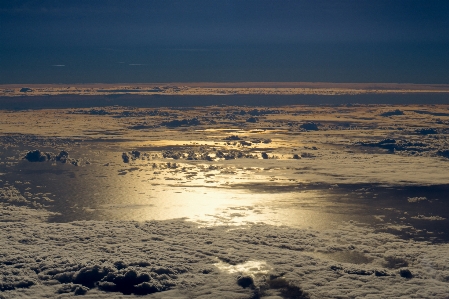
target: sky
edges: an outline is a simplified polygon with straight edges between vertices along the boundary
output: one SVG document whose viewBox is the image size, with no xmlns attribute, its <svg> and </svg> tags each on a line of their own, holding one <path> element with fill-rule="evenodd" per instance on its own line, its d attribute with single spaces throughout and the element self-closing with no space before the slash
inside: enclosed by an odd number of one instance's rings
<svg viewBox="0 0 449 299">
<path fill-rule="evenodd" d="M 181 1 L 124 0 L 70 1 L 46 0 L 18 0 L 0 2 L 0 83 L 10 83 L 177 82 L 213 81 L 220 82 L 255 81 L 387 82 L 430 83 L 449 83 L 449 1 L 385 0 L 370 1 L 362 0 L 344 1 L 321 0 L 306 1 L 230 0 L 217 1 L 205 0 Z"/>
</svg>

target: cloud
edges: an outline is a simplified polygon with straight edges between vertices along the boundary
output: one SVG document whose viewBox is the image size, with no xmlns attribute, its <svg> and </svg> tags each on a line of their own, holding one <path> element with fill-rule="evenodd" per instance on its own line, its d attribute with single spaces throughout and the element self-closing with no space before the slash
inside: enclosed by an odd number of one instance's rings
<svg viewBox="0 0 449 299">
<path fill-rule="evenodd" d="M 197 224 L 179 220 L 141 222 L 121 221 L 85 221 L 66 223 L 50 223 L 38 220 L 30 221 L 33 213 L 28 213 L 29 208 L 9 209 L 2 203 L 0 218 L 0 238 L 4 241 L 0 249 L 0 273 L 5 279 L 0 284 L 4 297 L 54 297 L 61 293 L 67 296 L 84 294 L 101 298 L 117 298 L 124 294 L 144 294 L 163 292 L 172 297 L 237 298 L 249 298 L 258 290 L 273 294 L 281 294 L 284 288 L 302 290 L 315 298 L 362 297 L 374 294 L 379 297 L 407 297 L 416 295 L 417 287 L 420 296 L 427 298 L 443 298 L 449 291 L 447 264 L 449 244 L 432 244 L 403 240 L 388 233 L 376 233 L 371 229 L 356 223 L 346 223 L 328 230 L 320 231 L 263 225 L 254 225 L 241 230 L 230 230 L 226 227 L 198 228 Z M 314 255 L 315 250 L 325 253 L 350 251 L 363 253 L 371 262 L 356 264 L 335 261 L 328 258 L 322 259 Z M 238 279 L 242 274 L 252 278 L 253 287 L 241 288 Z M 225 266 L 222 272 L 214 266 L 218 260 Z M 20 221 L 7 220 L 5 211 Z M 256 259 L 264 263 L 255 263 Z M 405 272 L 413 274 L 403 276 Z"/>
</svg>

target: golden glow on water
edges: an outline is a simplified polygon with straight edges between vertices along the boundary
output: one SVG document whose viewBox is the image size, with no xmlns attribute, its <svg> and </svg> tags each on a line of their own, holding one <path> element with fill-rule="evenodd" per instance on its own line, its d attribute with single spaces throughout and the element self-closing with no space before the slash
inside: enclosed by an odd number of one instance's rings
<svg viewBox="0 0 449 299">
<path fill-rule="evenodd" d="M 262 193 L 239 189 L 218 187 L 179 187 L 167 188 L 167 186 L 161 186 L 149 192 L 152 196 L 144 197 L 140 200 L 135 199 L 133 203 L 109 204 L 100 205 L 97 209 L 108 215 L 108 218 L 143 221 L 150 220 L 161 220 L 181 218 L 196 222 L 201 226 L 222 225 L 244 225 L 258 223 L 266 223 L 274 225 L 284 225 L 302 227 L 312 227 L 316 228 L 330 226 L 330 222 L 339 220 L 337 214 L 320 211 L 321 208 L 326 208 L 326 204 L 320 199 L 320 195 L 312 192 L 306 193 L 293 192 L 289 193 Z"/>
<path fill-rule="evenodd" d="M 240 264 L 234 265 L 229 264 L 222 261 L 220 261 L 216 263 L 215 262 L 214 266 L 223 271 L 231 274 L 235 273 L 246 274 L 250 274 L 254 275 L 261 274 L 268 274 L 272 267 L 268 266 L 266 262 L 264 261 L 248 261 L 244 263 Z"/>
<path fill-rule="evenodd" d="M 118 163 L 99 163 L 91 164 L 87 167 L 70 168 L 75 179 L 61 190 L 57 174 L 49 177 L 45 184 L 60 191 L 56 196 L 65 196 L 64 200 L 71 206 L 61 205 L 61 213 L 70 217 L 60 219 L 119 220 L 148 221 L 153 220 L 184 219 L 195 222 L 202 226 L 227 225 L 232 227 L 260 223 L 298 227 L 324 228 L 333 226 L 333 222 L 353 220 L 353 216 L 349 219 L 347 214 L 337 212 L 338 203 L 329 198 L 326 190 L 303 190 L 299 187 L 303 185 L 300 175 L 292 178 L 289 166 L 297 161 L 284 161 L 277 159 L 244 159 L 214 162 L 150 158 L 135 160 L 132 164 Z M 109 162 L 121 154 L 104 155 L 97 156 Z M 43 165 L 29 164 L 38 167 Z"/>
<path fill-rule="evenodd" d="M 188 146 L 197 145 L 204 145 L 213 146 L 217 144 L 218 143 L 214 141 L 198 140 L 154 140 L 150 141 L 133 141 L 123 142 L 123 144 L 130 148 L 137 147 L 137 148 L 148 147 L 156 147 L 173 146 L 177 146 L 190 145 Z"/>
<path fill-rule="evenodd" d="M 215 128 L 213 129 L 208 129 L 196 130 L 194 131 L 201 132 L 218 132 L 233 133 L 237 132 L 238 133 L 258 133 L 256 134 L 265 133 L 282 132 L 286 132 L 289 130 L 281 129 L 275 129 L 271 128 L 267 130 L 268 129 L 257 129 L 243 130 L 240 128 Z"/>
<path fill-rule="evenodd" d="M 232 141 L 222 140 L 218 141 L 194 140 L 157 140 L 153 141 L 139 141 L 123 142 L 127 147 L 132 148 L 141 148 L 150 147 L 154 148 L 171 146 L 175 147 L 192 146 L 206 146 L 213 147 L 218 145 L 223 146 L 226 148 L 241 148 L 239 141 Z M 255 148 L 274 149 L 288 144 L 285 140 L 276 138 L 272 139 L 270 143 L 265 143 L 261 142 L 257 143 L 250 141 L 252 140 L 251 136 L 242 135 L 241 138 L 243 139 L 250 138 L 246 141 L 252 142 L 251 143 L 251 146 L 245 148 Z M 294 143 L 294 146 L 303 146 L 303 143 L 299 142 Z M 237 132 L 238 133 L 249 133 L 245 131 Z"/>
</svg>

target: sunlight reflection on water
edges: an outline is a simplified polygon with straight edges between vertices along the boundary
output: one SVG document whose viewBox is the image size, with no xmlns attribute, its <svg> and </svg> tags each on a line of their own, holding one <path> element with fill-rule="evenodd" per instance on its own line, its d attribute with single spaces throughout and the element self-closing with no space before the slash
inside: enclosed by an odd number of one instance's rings
<svg viewBox="0 0 449 299">
<path fill-rule="evenodd" d="M 201 226 L 222 225 L 234 226 L 261 223 L 302 227 L 324 228 L 332 226 L 334 221 L 344 221 L 354 219 L 354 215 L 350 216 L 337 212 L 336 203 L 329 199 L 328 193 L 317 190 L 296 191 L 292 188 L 287 191 L 276 191 L 286 186 L 273 182 L 269 182 L 266 176 L 257 177 L 254 169 L 247 171 L 245 167 L 237 168 L 229 166 L 225 169 L 212 170 L 204 168 L 202 164 L 192 165 L 193 169 L 180 170 L 184 165 L 176 169 L 154 169 L 148 166 L 125 168 L 121 164 L 105 166 L 99 164 L 86 167 L 74 167 L 69 165 L 29 164 L 22 162 L 22 171 L 16 174 L 18 180 L 35 182 L 29 186 L 42 185 L 57 198 L 52 209 L 62 214 L 51 221 L 102 220 L 131 220 L 138 221 L 174 219 L 181 218 L 196 222 Z M 185 179 L 191 173 L 195 173 L 193 178 Z"/>
<path fill-rule="evenodd" d="M 259 274 L 267 274 L 272 268 L 264 261 L 248 261 L 244 263 L 240 264 L 234 265 L 229 264 L 222 261 L 218 261 L 218 262 L 212 265 L 216 266 L 219 269 L 223 271 L 227 272 L 231 274 L 235 273 L 248 274 L 256 275 Z"/>
<path fill-rule="evenodd" d="M 328 189 L 302 189 L 297 186 L 305 185 L 296 179 L 291 180 L 286 170 L 278 165 L 279 161 L 272 159 L 264 160 L 262 164 L 256 159 L 245 159 L 219 162 L 164 160 L 160 158 L 142 159 L 131 164 L 123 163 L 120 158 L 121 153 L 114 152 L 80 151 L 72 151 L 74 157 L 90 156 L 92 163 L 85 166 L 77 167 L 61 164 L 18 162 L 16 171 L 8 171 L 11 181 L 30 181 L 31 193 L 43 191 L 33 190 L 34 186 L 44 186 L 45 192 L 51 192 L 53 201 L 49 209 L 62 215 L 52 217 L 51 221 L 62 222 L 82 220 L 124 220 L 141 221 L 177 219 L 181 218 L 196 222 L 200 226 L 227 225 L 231 226 L 248 225 L 257 223 L 319 229 L 332 228 L 336 222 L 353 220 L 357 222 L 359 216 L 348 202 L 336 201 L 330 194 Z"/>
<path fill-rule="evenodd" d="M 128 204 L 102 204 L 95 208 L 108 218 L 143 221 L 150 220 L 159 220 L 183 218 L 196 222 L 201 226 L 220 225 L 241 225 L 257 223 L 266 223 L 274 225 L 281 225 L 322 228 L 331 226 L 331 222 L 339 220 L 340 214 L 336 213 L 327 213 L 322 209 L 326 209 L 326 201 L 323 196 L 315 192 L 266 193 L 251 192 L 247 190 L 216 187 L 179 187 L 162 190 L 152 190 L 149 197 L 140 199 L 136 197 Z"/>
</svg>

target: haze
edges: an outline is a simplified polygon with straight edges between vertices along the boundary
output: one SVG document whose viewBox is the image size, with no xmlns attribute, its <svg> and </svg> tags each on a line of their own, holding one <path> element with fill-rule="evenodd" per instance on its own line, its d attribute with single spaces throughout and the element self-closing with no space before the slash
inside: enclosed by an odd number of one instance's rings
<svg viewBox="0 0 449 299">
<path fill-rule="evenodd" d="M 449 48 L 449 4 L 445 1 L 284 1 L 280 3 L 276 1 L 131 1 L 85 1 L 45 1 L 4 1 L 0 5 L 0 83 L 86 83 L 199 82 L 278 81 L 433 83 L 449 83 L 449 61 L 447 55 Z"/>
</svg>

